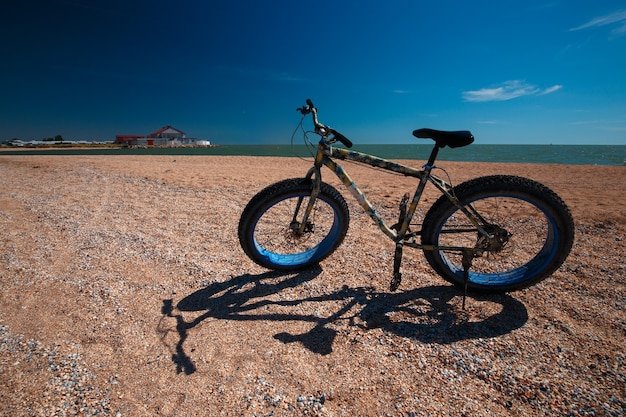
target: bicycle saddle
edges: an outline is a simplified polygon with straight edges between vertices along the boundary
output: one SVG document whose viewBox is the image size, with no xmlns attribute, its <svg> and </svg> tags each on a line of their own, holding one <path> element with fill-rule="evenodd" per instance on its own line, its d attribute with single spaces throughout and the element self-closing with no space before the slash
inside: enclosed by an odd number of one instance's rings
<svg viewBox="0 0 626 417">
<path fill-rule="evenodd" d="M 474 137 L 470 131 L 444 131 L 425 128 L 413 130 L 413 135 L 418 138 L 429 139 L 433 139 L 439 148 L 447 146 L 454 148 L 466 146 L 470 144 L 474 141 Z"/>
</svg>

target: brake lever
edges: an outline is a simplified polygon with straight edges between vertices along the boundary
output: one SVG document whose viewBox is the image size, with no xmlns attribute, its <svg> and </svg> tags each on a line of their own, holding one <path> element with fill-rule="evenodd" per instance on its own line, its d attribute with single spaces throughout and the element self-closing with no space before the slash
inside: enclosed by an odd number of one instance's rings
<svg viewBox="0 0 626 417">
<path fill-rule="evenodd" d="M 310 106 L 306 105 L 307 106 L 303 106 L 296 109 L 296 111 L 299 111 L 302 115 L 306 115 L 310 113 L 311 111 L 311 110 Z"/>
</svg>

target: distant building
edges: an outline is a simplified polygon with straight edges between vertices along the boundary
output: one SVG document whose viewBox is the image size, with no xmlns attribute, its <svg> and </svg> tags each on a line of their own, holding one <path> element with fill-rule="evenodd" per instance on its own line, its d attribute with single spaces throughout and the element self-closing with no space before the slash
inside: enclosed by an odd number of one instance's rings
<svg viewBox="0 0 626 417">
<path fill-rule="evenodd" d="M 131 141 L 133 141 L 144 137 L 144 135 L 137 135 L 119 134 L 121 135 L 116 135 L 116 139 L 114 143 L 119 144 L 129 145 Z"/>
<path fill-rule="evenodd" d="M 128 146 L 147 147 L 157 146 L 164 147 L 189 146 L 210 146 L 210 141 L 208 140 L 192 138 L 187 138 L 185 132 L 168 125 L 151 133 L 146 136 L 142 135 L 138 135 L 126 134 L 116 135 L 115 143 Z"/>
</svg>

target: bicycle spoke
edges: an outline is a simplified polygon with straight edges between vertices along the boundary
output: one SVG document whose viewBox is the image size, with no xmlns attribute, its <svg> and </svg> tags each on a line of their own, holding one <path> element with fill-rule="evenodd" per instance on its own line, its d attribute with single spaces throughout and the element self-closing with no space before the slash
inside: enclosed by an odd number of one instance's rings
<svg viewBox="0 0 626 417">
<path fill-rule="evenodd" d="M 521 199 L 506 197 L 494 197 L 474 202 L 473 207 L 489 225 L 495 225 L 504 230 L 509 234 L 507 241 L 502 247 L 481 251 L 472 264 L 472 272 L 482 274 L 500 274 L 523 266 L 535 258 L 542 249 L 548 236 L 548 222 L 545 216 L 537 207 Z M 467 217 L 459 211 L 450 216 L 442 229 L 439 241 L 439 246 L 461 246 L 473 249 L 479 248 L 480 236 L 477 230 L 467 223 Z M 462 269 L 462 254 L 450 252 L 445 256 L 456 269 Z"/>
<path fill-rule="evenodd" d="M 255 231 L 255 239 L 260 246 L 273 253 L 282 254 L 294 253 L 306 251 L 318 245 L 329 232 L 332 225 L 333 213 L 332 208 L 322 201 L 317 201 L 308 219 L 302 235 L 298 232 L 304 207 L 308 204 L 308 198 L 303 198 L 300 213 L 296 212 L 300 202 L 295 198 L 282 200 L 273 206 L 260 218 Z M 328 224 L 324 224 L 323 219 L 329 219 Z"/>
</svg>

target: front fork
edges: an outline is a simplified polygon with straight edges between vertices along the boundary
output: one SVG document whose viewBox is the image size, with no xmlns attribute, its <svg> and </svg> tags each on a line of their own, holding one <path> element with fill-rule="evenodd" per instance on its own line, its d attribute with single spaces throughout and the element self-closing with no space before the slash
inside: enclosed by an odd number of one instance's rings
<svg viewBox="0 0 626 417">
<path fill-rule="evenodd" d="M 320 193 L 321 189 L 321 181 L 320 168 L 314 165 L 308 172 L 306 176 L 307 180 L 313 178 L 313 186 L 308 203 L 305 209 L 301 222 L 298 222 L 297 216 L 301 209 L 304 197 L 299 197 L 291 223 L 292 230 L 295 231 L 298 236 L 301 236 L 307 230 L 308 220 L 313 210 L 316 200 Z"/>
</svg>

